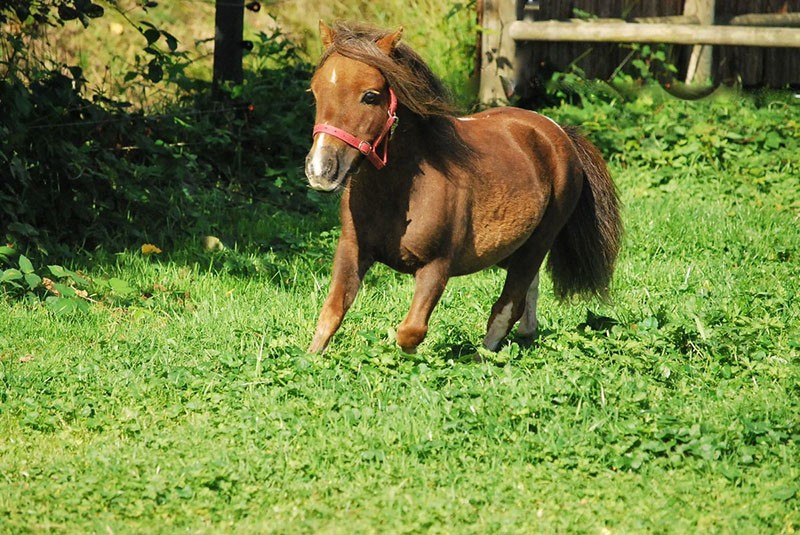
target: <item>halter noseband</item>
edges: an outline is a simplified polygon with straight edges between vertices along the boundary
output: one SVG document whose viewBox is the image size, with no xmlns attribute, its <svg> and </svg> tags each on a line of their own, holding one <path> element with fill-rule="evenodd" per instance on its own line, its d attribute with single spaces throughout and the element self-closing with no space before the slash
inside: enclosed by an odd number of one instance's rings
<svg viewBox="0 0 800 535">
<path fill-rule="evenodd" d="M 337 138 L 358 150 L 379 170 L 385 167 L 387 163 L 389 134 L 396 125 L 398 119 L 396 112 L 398 104 L 396 96 L 393 90 L 389 87 L 389 93 L 390 101 L 388 111 L 388 119 L 383 129 L 373 143 L 360 139 L 341 129 L 327 124 L 316 124 L 313 130 L 313 137 L 320 133 L 325 133 L 333 136 Z M 377 153 L 378 148 L 383 143 L 382 155 L 380 157 Z"/>
</svg>

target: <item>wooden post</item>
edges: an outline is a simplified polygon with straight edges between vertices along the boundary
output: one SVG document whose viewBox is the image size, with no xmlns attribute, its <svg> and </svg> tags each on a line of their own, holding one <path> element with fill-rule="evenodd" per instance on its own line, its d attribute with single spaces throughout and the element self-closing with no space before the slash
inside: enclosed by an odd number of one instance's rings
<svg viewBox="0 0 800 535">
<path fill-rule="evenodd" d="M 243 51 L 242 43 L 243 39 L 244 0 L 216 0 L 215 17 L 215 39 L 213 73 L 213 85 L 216 90 L 222 82 L 229 81 L 240 85 L 243 80 L 243 67 L 242 63 Z"/>
<path fill-rule="evenodd" d="M 712 48 L 710 45 L 698 44 L 694 44 L 687 69 L 686 83 L 689 84 L 696 82 L 702 84 L 707 84 L 711 82 L 712 74 Z M 710 25 L 714 24 L 715 9 L 715 0 L 687 0 L 684 9 L 684 15 L 696 17 L 701 25 Z"/>
<path fill-rule="evenodd" d="M 508 97 L 502 83 L 503 78 L 514 81 L 515 75 L 514 62 L 516 48 L 514 40 L 509 36 L 508 31 L 510 24 L 516 20 L 516 8 L 514 0 L 483 0 L 481 15 L 481 60 L 479 98 L 480 102 L 485 105 L 493 105 L 504 104 L 508 102 Z"/>
</svg>

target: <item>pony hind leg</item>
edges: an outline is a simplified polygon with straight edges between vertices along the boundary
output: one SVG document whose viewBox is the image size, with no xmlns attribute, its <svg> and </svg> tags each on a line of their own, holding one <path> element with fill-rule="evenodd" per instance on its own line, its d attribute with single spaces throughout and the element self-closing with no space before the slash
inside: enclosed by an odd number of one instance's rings
<svg viewBox="0 0 800 535">
<path fill-rule="evenodd" d="M 496 351 L 502 341 L 509 333 L 515 324 L 520 321 L 519 334 L 524 337 L 533 337 L 538 327 L 536 312 L 538 299 L 539 271 L 551 242 L 548 235 L 535 234 L 524 247 L 511 257 L 507 265 L 507 276 L 500 296 L 493 306 L 487 326 L 487 333 L 484 339 L 484 347 L 491 351 Z"/>
<path fill-rule="evenodd" d="M 508 272 L 502 293 L 494 305 L 487 326 L 487 331 L 483 344 L 485 348 L 491 351 L 496 351 L 502 341 L 509 333 L 516 322 L 521 319 L 525 322 L 521 327 L 521 334 L 535 332 L 537 324 L 535 309 L 538 298 L 538 271 L 541 259 L 532 275 L 528 264 L 528 269 L 516 269 L 512 266 L 508 268 Z"/>
<path fill-rule="evenodd" d="M 487 332 L 484 338 L 483 346 L 490 351 L 495 351 L 499 348 L 500 343 L 510 331 L 516 321 L 515 316 L 519 317 L 518 305 L 509 300 L 502 305 L 498 310 L 497 305 L 500 301 L 494 307 L 487 326 Z"/>
<path fill-rule="evenodd" d="M 522 316 L 519 321 L 518 332 L 519 336 L 526 338 L 533 338 L 536 334 L 538 329 L 537 308 L 539 293 L 539 271 L 537 273 L 528 289 L 525 299 L 525 308 Z"/>
</svg>

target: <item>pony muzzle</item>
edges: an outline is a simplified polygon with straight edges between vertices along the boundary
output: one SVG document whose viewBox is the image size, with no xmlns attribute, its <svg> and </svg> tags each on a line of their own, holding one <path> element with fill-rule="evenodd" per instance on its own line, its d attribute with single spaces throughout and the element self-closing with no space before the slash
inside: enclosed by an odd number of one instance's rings
<svg viewBox="0 0 800 535">
<path fill-rule="evenodd" d="M 317 135 L 306 158 L 305 171 L 307 179 L 311 188 L 318 191 L 329 192 L 337 190 L 344 184 L 358 153 L 346 146 L 337 147 L 335 143 L 329 143 L 325 135 Z"/>
</svg>

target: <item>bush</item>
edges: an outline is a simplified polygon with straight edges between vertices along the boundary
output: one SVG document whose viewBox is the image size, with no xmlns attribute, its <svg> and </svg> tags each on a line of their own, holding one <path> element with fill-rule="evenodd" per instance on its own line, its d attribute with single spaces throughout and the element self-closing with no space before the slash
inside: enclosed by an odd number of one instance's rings
<svg viewBox="0 0 800 535">
<path fill-rule="evenodd" d="M 159 114 L 136 111 L 130 103 L 116 101 L 99 94 L 87 95 L 83 72 L 79 67 L 30 62 L 22 66 L 19 61 L 35 38 L 37 25 L 59 23 L 61 19 L 43 9 L 48 2 L 17 2 L 29 7 L 0 65 L 5 71 L 0 82 L 0 233 L 19 250 L 66 255 L 78 248 L 105 246 L 117 251 L 121 245 L 145 241 L 170 242 L 201 226 L 208 212 L 238 195 L 261 198 L 276 206 L 306 210 L 313 206 L 300 175 L 313 109 L 305 91 L 312 68 L 280 32 L 259 36 L 252 53 L 258 59 L 242 86 L 224 88 L 221 98 L 210 98 L 210 84 L 185 77 L 186 55 L 157 52 L 154 40 L 163 38 L 172 52 L 171 36 L 149 24 L 141 30 L 152 58 L 126 77 L 150 84 L 177 84 L 183 97 L 163 106 Z M 14 6 L 1 9 L 6 19 L 25 14 Z M 103 14 L 91 9 L 92 17 Z M 87 2 L 76 2 L 86 10 Z"/>
</svg>

